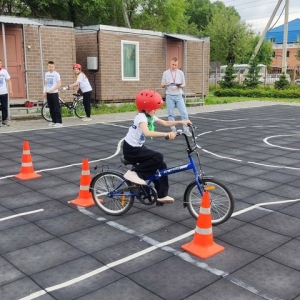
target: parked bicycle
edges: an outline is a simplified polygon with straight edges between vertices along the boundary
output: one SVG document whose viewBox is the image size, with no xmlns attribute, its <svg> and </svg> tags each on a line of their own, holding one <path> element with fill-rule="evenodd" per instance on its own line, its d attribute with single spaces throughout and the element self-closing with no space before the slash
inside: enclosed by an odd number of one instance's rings
<svg viewBox="0 0 300 300">
<path fill-rule="evenodd" d="M 233 196 L 224 184 L 216 180 L 211 176 L 205 176 L 201 169 L 200 157 L 197 151 L 198 146 L 196 142 L 194 127 L 190 125 L 193 141 L 192 147 L 189 139 L 183 131 L 178 130 L 176 136 L 183 135 L 187 145 L 187 152 L 189 160 L 188 164 L 185 164 L 161 170 L 157 170 L 156 173 L 147 180 L 147 185 L 137 185 L 125 179 L 119 170 L 113 170 L 103 171 L 95 176 L 92 180 L 90 185 L 90 189 L 94 201 L 101 210 L 109 215 L 121 215 L 129 211 L 133 204 L 136 197 L 142 204 L 149 205 L 155 204 L 160 205 L 164 205 L 157 202 L 157 193 L 153 185 L 153 180 L 157 179 L 161 176 L 166 176 L 188 170 L 192 170 L 194 174 L 194 179 L 187 187 L 184 193 L 183 202 L 183 206 L 187 207 L 192 216 L 197 219 L 203 194 L 206 190 L 210 193 L 211 207 L 212 225 L 218 225 L 228 220 L 232 214 L 234 207 L 234 203 Z M 125 160 L 123 156 L 121 160 L 124 165 L 133 165 L 136 163 Z M 199 171 L 196 165 L 193 156 L 194 154 L 197 158 L 199 166 Z"/>
<path fill-rule="evenodd" d="M 59 103 L 61 107 L 62 111 L 63 114 L 64 110 L 69 114 L 75 114 L 79 118 L 84 118 L 86 115 L 83 103 L 83 96 L 77 93 L 73 93 L 73 100 L 68 102 L 65 102 L 60 96 L 59 99 Z M 52 122 L 52 119 L 50 114 L 50 110 L 46 101 L 42 106 L 41 112 L 42 116 L 46 121 L 51 122 Z M 60 89 L 64 90 L 69 90 L 69 87 L 65 86 Z"/>
</svg>

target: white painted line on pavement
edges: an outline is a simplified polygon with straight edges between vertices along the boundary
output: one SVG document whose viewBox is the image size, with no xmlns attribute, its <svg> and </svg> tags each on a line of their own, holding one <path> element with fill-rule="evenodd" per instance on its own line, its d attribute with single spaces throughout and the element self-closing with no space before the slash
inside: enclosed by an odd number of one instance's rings
<svg viewBox="0 0 300 300">
<path fill-rule="evenodd" d="M 262 207 L 263 206 L 273 205 L 287 203 L 296 202 L 300 201 L 300 199 L 296 199 L 292 200 L 285 200 L 270 202 L 261 203 L 257 204 L 254 205 L 239 211 L 232 214 L 232 216 L 236 216 L 251 210 Z"/>
<path fill-rule="evenodd" d="M 85 274 L 64 282 L 60 284 L 46 288 L 45 290 L 41 290 L 19 299 L 20 300 L 29 300 L 37 298 L 49 292 L 57 290 L 74 284 L 81 281 L 85 280 L 89 278 L 105 271 L 116 266 L 124 263 L 134 259 L 148 253 L 161 248 L 166 251 L 170 252 L 186 261 L 191 263 L 198 267 L 199 267 L 216 275 L 226 278 L 229 274 L 221 270 L 209 267 L 206 263 L 203 263 L 196 260 L 189 254 L 185 252 L 178 251 L 166 246 L 181 240 L 190 236 L 194 234 L 195 230 L 192 230 L 186 233 L 167 241 L 163 242 L 158 242 L 144 235 L 139 235 L 133 230 L 117 223 L 113 221 L 109 221 L 105 223 L 115 228 L 138 237 L 142 240 L 150 244 L 155 244 L 148 248 L 128 256 L 99 268 Z M 260 203 L 239 211 L 232 214 L 232 216 L 236 216 L 256 208 L 260 208 L 261 206 L 279 204 L 300 201 L 300 199 L 293 200 L 285 200 L 273 202 Z M 79 207 L 78 210 L 86 214 L 95 219 L 98 219 L 98 215 L 95 214 L 83 208 Z M 250 291 L 254 291 L 255 289 L 249 285 L 245 284 L 244 288 Z M 274 299 L 271 297 L 265 295 L 266 299 Z M 234 283 L 234 281 L 230 276 L 229 280 Z M 101 221 L 105 220 L 105 218 L 100 218 Z M 262 295 L 258 292 L 254 294 Z"/>
<path fill-rule="evenodd" d="M 101 161 L 107 160 L 119 154 L 121 150 L 121 145 L 124 139 L 124 138 L 120 140 L 117 145 L 117 149 L 115 153 L 110 156 L 106 157 L 107 158 L 102 158 L 97 160 L 89 161 L 89 164 Z M 82 165 L 82 161 L 81 163 L 72 164 L 59 167 L 44 169 L 36 171 L 34 172 L 39 173 L 49 171 L 57 170 L 62 169 L 68 168 L 70 167 Z M 16 175 L 6 175 L 8 176 L 0 177 L 0 180 L 8 178 L 11 178 L 15 176 Z"/>
<path fill-rule="evenodd" d="M 223 156 L 219 155 L 204 149 L 202 149 L 202 151 L 215 156 L 221 158 L 235 161 L 240 162 L 242 162 L 242 160 L 237 159 Z"/>
<path fill-rule="evenodd" d="M 0 222 L 3 221 L 10 219 L 15 218 L 26 215 L 37 213 L 43 211 L 44 211 L 44 209 L 40 209 L 38 210 L 32 211 L 21 213 L 6 217 L 0 219 Z"/>
</svg>

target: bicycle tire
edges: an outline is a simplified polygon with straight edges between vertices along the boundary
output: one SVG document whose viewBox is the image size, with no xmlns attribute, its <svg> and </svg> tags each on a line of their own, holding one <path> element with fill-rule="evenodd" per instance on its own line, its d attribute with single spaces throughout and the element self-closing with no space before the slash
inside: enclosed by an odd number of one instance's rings
<svg viewBox="0 0 300 300">
<path fill-rule="evenodd" d="M 49 107 L 48 108 L 48 104 L 46 101 L 42 106 L 41 112 L 42 116 L 46 121 L 51 122 L 52 122 L 52 120 Z"/>
<path fill-rule="evenodd" d="M 75 103 L 74 106 L 75 115 L 79 118 L 83 118 L 86 117 L 86 114 L 83 103 L 83 98 L 78 99 Z"/>
<path fill-rule="evenodd" d="M 224 184 L 214 179 L 202 179 L 202 185 L 205 191 L 206 187 L 210 194 L 211 208 L 211 217 L 213 226 L 219 225 L 227 221 L 231 216 L 233 212 L 234 208 L 234 202 L 233 197 L 231 193 Z M 197 185 L 194 180 L 188 187 L 185 193 L 184 200 L 191 215 L 196 219 L 198 218 L 202 197 L 200 193 Z"/>
<path fill-rule="evenodd" d="M 48 102 L 46 101 L 42 106 L 41 110 L 41 114 L 44 119 L 49 122 L 52 122 L 52 118 L 50 112 L 50 110 L 48 106 Z M 59 103 L 60 107 L 64 106 L 62 101 L 63 100 L 59 99 Z"/>
<path fill-rule="evenodd" d="M 90 188 L 92 195 L 94 201 L 100 209 L 106 214 L 116 216 L 121 215 L 129 211 L 132 206 L 134 201 L 134 196 L 128 196 L 129 190 L 125 190 L 131 185 L 124 178 L 122 174 L 118 172 L 112 171 L 106 171 L 99 174 L 94 177 L 91 183 Z M 121 189 L 125 189 L 119 192 L 117 191 Z M 108 195 L 111 191 L 113 195 Z"/>
</svg>

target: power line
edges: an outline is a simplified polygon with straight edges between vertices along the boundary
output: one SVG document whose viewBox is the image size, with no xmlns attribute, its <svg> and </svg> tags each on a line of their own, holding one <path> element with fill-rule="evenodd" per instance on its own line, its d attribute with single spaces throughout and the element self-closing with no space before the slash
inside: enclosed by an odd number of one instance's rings
<svg viewBox="0 0 300 300">
<path fill-rule="evenodd" d="M 266 17 L 260 17 L 248 19 L 244 19 L 244 21 L 256 20 L 257 19 L 269 18 L 269 16 L 264 16 Z M 289 15 L 296 14 L 300 13 L 300 11 L 296 11 L 298 12 L 289 13 Z M 278 16 L 277 14 L 276 17 Z"/>
<path fill-rule="evenodd" d="M 275 2 L 265 2 L 265 3 L 252 6 L 243 7 L 238 9 L 239 10 L 247 9 L 250 8 L 259 6 L 263 6 L 267 4 L 273 3 Z M 236 6 L 238 6 L 237 4 Z"/>
<path fill-rule="evenodd" d="M 234 5 L 234 7 L 235 7 L 247 4 L 251 4 L 256 2 L 260 2 L 261 4 L 261 0 L 257 0 L 255 1 L 245 2 L 243 3 Z M 274 1 L 268 2 L 258 5 L 258 6 L 262 6 L 266 4 L 273 3 L 274 3 L 278 0 Z M 244 7 L 247 8 L 252 7 L 254 6 L 246 6 L 248 7 Z M 225 4 L 224 1 L 223 3 Z M 239 8 L 242 9 L 244 8 Z"/>
</svg>

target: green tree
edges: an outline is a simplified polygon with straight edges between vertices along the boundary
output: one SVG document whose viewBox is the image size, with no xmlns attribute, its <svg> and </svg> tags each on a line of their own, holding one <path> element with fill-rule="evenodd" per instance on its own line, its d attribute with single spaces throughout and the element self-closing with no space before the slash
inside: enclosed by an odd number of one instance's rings
<svg viewBox="0 0 300 300">
<path fill-rule="evenodd" d="M 188 0 L 149 0 L 147 1 L 141 1 L 139 5 L 138 9 L 132 18 L 132 24 L 134 28 L 144 29 L 167 32 L 170 33 L 187 33 L 192 34 L 199 33 L 195 24 L 189 24 L 188 21 L 189 17 L 185 13 L 188 6 Z"/>
<path fill-rule="evenodd" d="M 211 19 L 212 17 L 212 11 L 214 7 L 210 0 L 190 0 L 188 6 L 186 10 L 186 15 L 189 19 L 188 18 L 188 23 L 191 25 L 195 24 L 196 25 L 199 32 L 202 33 L 204 32 L 207 25 Z"/>
<path fill-rule="evenodd" d="M 283 73 L 280 77 L 278 81 L 275 81 L 274 86 L 274 88 L 278 90 L 282 90 L 286 89 L 290 87 L 290 83 L 287 79 L 285 73 Z"/>
<path fill-rule="evenodd" d="M 272 60 L 272 44 L 269 42 L 264 40 L 255 58 L 256 62 L 267 65 L 268 66 L 271 64 Z M 247 41 L 247 50 L 245 54 L 244 58 L 242 58 L 241 63 L 249 63 L 252 56 L 255 48 L 260 38 L 259 36 L 253 33 L 254 34 L 250 34 Z"/>
<path fill-rule="evenodd" d="M 222 88 L 233 88 L 237 86 L 237 84 L 234 80 L 236 77 L 235 71 L 232 63 L 229 63 L 225 71 L 225 74 L 222 81 L 219 82 L 219 84 L 221 87 Z"/>
<path fill-rule="evenodd" d="M 256 88 L 261 83 L 260 78 L 259 72 L 260 68 L 258 66 L 258 59 L 252 59 L 250 62 L 248 72 L 244 81 L 243 80 L 243 85 L 248 88 Z"/>
<path fill-rule="evenodd" d="M 212 19 L 208 24 L 205 30 L 206 35 L 210 37 L 211 43 L 211 60 L 217 61 L 226 64 L 232 63 L 239 62 L 243 59 L 248 49 L 248 45 L 247 41 L 251 33 L 250 27 L 244 22 L 240 20 L 240 18 L 236 11 L 232 8 L 227 8 L 222 6 L 221 4 L 217 3 L 216 7 L 213 11 Z"/>
</svg>

